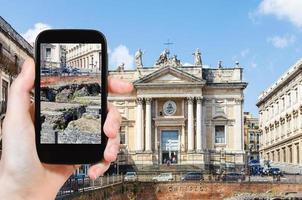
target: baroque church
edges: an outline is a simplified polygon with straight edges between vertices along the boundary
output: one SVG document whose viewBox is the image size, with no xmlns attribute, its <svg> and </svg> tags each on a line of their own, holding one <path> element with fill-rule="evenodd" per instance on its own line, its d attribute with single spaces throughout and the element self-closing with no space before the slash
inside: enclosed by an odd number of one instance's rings
<svg viewBox="0 0 302 200">
<path fill-rule="evenodd" d="M 194 52 L 194 65 L 185 67 L 176 56 L 170 57 L 170 51 L 165 49 L 160 55 L 154 66 L 148 67 L 143 66 L 142 58 L 143 52 L 139 49 L 135 55 L 136 68 L 131 70 L 124 70 L 124 63 L 115 70 L 108 72 L 111 77 L 123 79 L 133 83 L 135 89 L 131 94 L 123 95 L 109 94 L 108 101 L 114 104 L 122 114 L 121 139 L 121 144 L 118 162 L 122 165 L 130 164 L 139 167 L 168 164 L 177 165 L 193 165 L 201 168 L 214 167 L 238 168 L 244 165 L 243 111 L 244 93 L 247 84 L 243 79 L 243 70 L 237 61 L 233 67 L 224 67 L 220 61 L 216 68 L 204 67 L 199 49 Z"/>
</svg>

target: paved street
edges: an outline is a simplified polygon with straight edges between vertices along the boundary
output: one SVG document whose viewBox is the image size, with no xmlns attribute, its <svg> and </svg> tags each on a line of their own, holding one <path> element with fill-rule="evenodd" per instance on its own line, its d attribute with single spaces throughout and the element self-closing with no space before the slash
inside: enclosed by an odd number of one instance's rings
<svg viewBox="0 0 302 200">
<path fill-rule="evenodd" d="M 280 182 L 285 183 L 301 183 L 302 185 L 302 175 L 283 175 L 285 176 L 281 177 Z M 277 182 L 277 181 L 276 177 L 275 179 L 271 176 L 251 176 L 249 181 L 249 177 L 246 177 L 246 181 L 257 182 Z"/>
</svg>

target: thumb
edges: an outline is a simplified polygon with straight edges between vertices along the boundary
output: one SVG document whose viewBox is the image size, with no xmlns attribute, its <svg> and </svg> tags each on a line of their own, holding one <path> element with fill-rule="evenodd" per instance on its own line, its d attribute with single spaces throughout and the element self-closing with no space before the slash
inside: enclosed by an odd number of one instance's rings
<svg viewBox="0 0 302 200">
<path fill-rule="evenodd" d="M 14 160 L 25 161 L 19 157 L 23 154 L 32 159 L 34 153 L 33 148 L 35 148 L 35 134 L 33 122 L 31 116 L 32 105 L 30 98 L 30 92 L 33 87 L 34 83 L 35 75 L 35 67 L 33 59 L 27 59 L 24 63 L 22 67 L 22 71 L 14 81 L 11 86 L 9 90 L 7 109 L 6 115 L 3 124 L 3 158 L 10 154 L 11 160 L 16 161 Z"/>
<path fill-rule="evenodd" d="M 21 72 L 12 84 L 10 89 L 9 92 L 7 110 L 7 117 L 10 118 L 14 119 L 14 121 L 19 119 L 23 120 L 29 116 L 31 107 L 30 93 L 34 85 L 35 75 L 35 68 L 34 61 L 31 59 L 26 59 L 22 66 L 22 70 Z"/>
</svg>

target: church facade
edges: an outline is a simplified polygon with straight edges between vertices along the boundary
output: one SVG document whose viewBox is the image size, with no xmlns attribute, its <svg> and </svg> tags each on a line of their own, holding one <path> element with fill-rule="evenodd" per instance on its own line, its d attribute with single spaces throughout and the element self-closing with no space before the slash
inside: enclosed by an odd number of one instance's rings
<svg viewBox="0 0 302 200">
<path fill-rule="evenodd" d="M 122 115 L 120 163 L 133 164 L 137 166 L 158 165 L 169 163 L 177 165 L 194 165 L 202 167 L 220 165 L 227 167 L 235 167 L 235 165 L 244 165 L 243 111 L 243 103 L 244 97 L 243 92 L 248 84 L 242 80 L 243 70 L 238 63 L 233 67 L 227 68 L 222 66 L 220 61 L 218 68 L 203 68 L 198 48 L 195 53 L 194 66 L 183 66 L 176 56 L 169 58 L 169 53 L 166 49 L 160 56 L 155 65 L 151 67 L 142 67 L 142 53 L 139 49 L 135 56 L 136 64 L 136 70 L 124 70 L 123 65 L 108 73 L 112 77 L 119 78 L 133 83 L 135 90 L 129 95 L 123 95 L 109 94 L 108 100 L 116 106 Z"/>
</svg>

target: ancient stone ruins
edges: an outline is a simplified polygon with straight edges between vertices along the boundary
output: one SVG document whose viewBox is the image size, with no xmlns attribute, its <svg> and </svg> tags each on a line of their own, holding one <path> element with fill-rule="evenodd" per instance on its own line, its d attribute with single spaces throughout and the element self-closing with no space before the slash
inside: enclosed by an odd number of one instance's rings
<svg viewBox="0 0 302 200">
<path fill-rule="evenodd" d="M 83 81 L 79 83 L 60 83 L 59 85 L 51 84 L 46 85 L 41 88 L 41 118 L 42 120 L 41 143 L 45 143 L 76 144 L 101 143 L 101 121 L 100 117 L 101 103 L 101 98 L 100 93 L 101 89 L 99 83 L 95 82 L 87 82 Z"/>
</svg>

